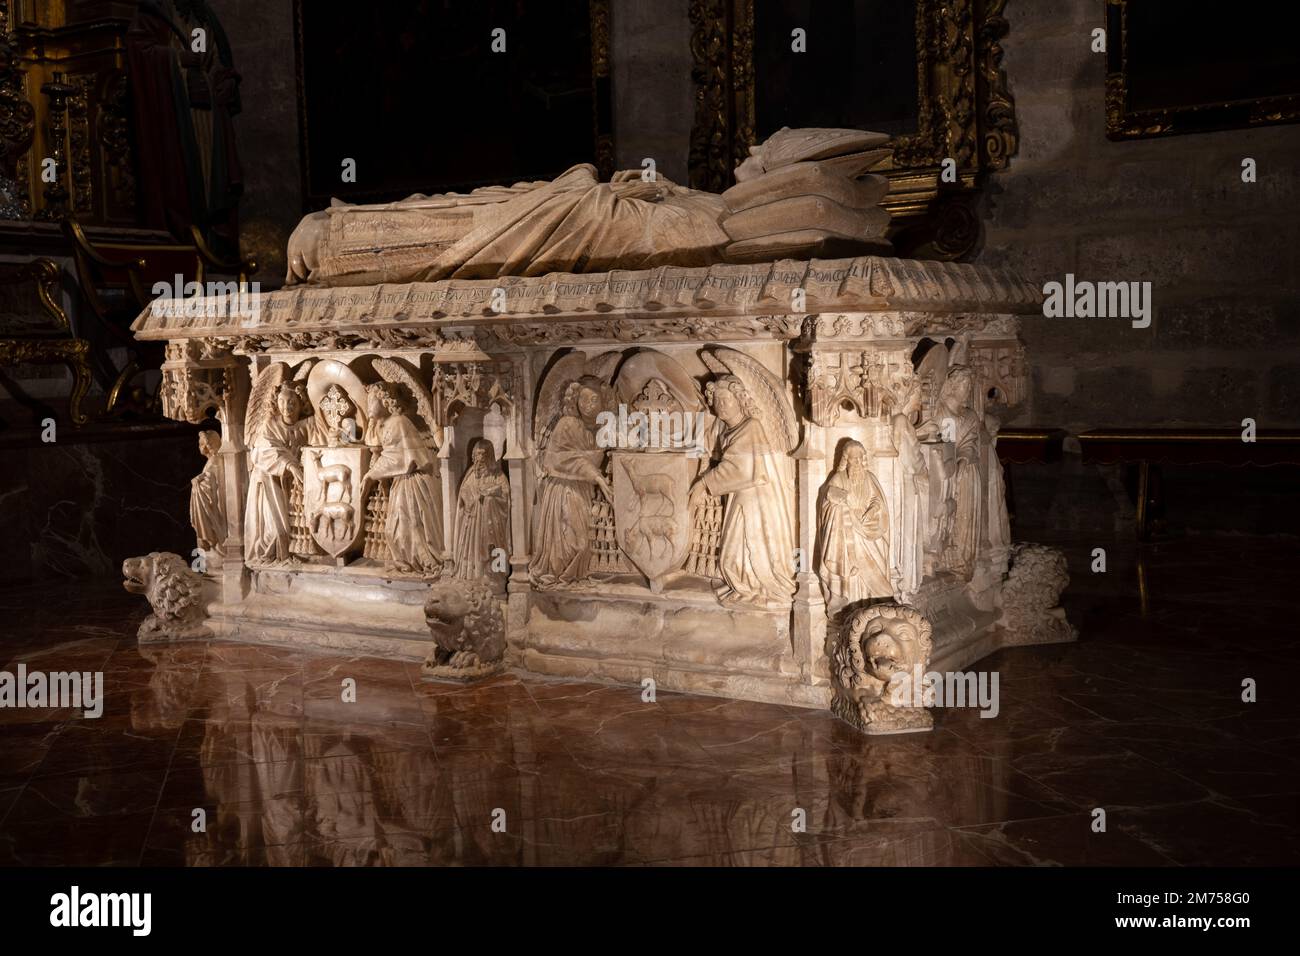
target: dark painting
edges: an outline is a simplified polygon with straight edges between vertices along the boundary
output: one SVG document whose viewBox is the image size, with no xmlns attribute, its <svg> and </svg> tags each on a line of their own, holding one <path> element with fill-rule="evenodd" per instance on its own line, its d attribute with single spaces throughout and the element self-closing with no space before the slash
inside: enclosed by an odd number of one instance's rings
<svg viewBox="0 0 1300 956">
<path fill-rule="evenodd" d="M 919 107 L 916 37 L 916 0 L 843 0 L 833 3 L 810 0 L 754 0 L 755 132 L 759 142 L 783 126 L 859 128 L 899 135 L 916 132 Z M 792 31 L 798 27 L 806 31 L 807 52 L 792 51 Z"/>
<path fill-rule="evenodd" d="M 1300 116 L 1300 63 L 1293 34 L 1276 15 L 1282 6 L 1270 3 L 1229 4 L 1221 0 L 1166 0 L 1162 2 L 1124 0 L 1108 4 L 1108 65 L 1113 99 L 1109 130 L 1112 136 L 1153 135 L 1243 127 L 1293 120 Z"/>
<path fill-rule="evenodd" d="M 554 177 L 576 162 L 596 162 L 597 86 L 593 80 L 591 19 L 588 0 L 476 0 L 470 3 L 423 0 L 372 0 L 362 4 L 299 3 L 295 4 L 299 34 L 299 88 L 307 206 L 320 207 L 333 195 L 349 201 L 382 201 L 411 195 Z M 356 159 L 357 183 L 341 182 L 342 159 Z M 492 53 L 493 29 L 505 29 L 505 53 Z"/>
</svg>

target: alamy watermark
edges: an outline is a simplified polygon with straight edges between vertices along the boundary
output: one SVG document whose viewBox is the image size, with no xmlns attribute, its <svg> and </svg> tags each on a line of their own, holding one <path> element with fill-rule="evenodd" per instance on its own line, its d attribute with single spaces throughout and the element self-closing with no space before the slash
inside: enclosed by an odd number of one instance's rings
<svg viewBox="0 0 1300 956">
<path fill-rule="evenodd" d="M 239 317 L 256 321 L 261 309 L 260 283 L 256 281 L 250 283 L 233 281 L 223 282 L 209 281 L 202 283 L 193 280 L 186 282 L 182 274 L 176 274 L 173 281 L 160 280 L 152 286 L 153 299 L 150 305 L 151 314 L 158 317 Z"/>
<path fill-rule="evenodd" d="M 629 411 L 625 404 L 620 403 L 617 413 L 603 410 L 596 417 L 597 430 L 596 445 L 601 448 L 640 449 L 686 449 L 688 457 L 699 457 L 706 454 L 704 442 L 704 412 L 654 411 Z"/>
<path fill-rule="evenodd" d="M 82 709 L 85 717 L 91 719 L 99 718 L 103 712 L 103 672 L 28 671 L 25 664 L 19 663 L 15 672 L 0 671 L 0 708 L 27 708 Z"/>
<path fill-rule="evenodd" d="M 1095 282 L 1088 280 L 1076 280 L 1072 273 L 1067 273 L 1064 282 L 1050 281 L 1043 286 L 1043 316 L 1051 318 L 1129 318 L 1133 328 L 1145 329 L 1151 325 L 1152 305 L 1152 285 L 1151 281 L 1111 282 Z"/>
<path fill-rule="evenodd" d="M 981 718 L 996 718 L 1000 710 L 999 675 L 997 671 L 962 672 L 954 671 L 943 673 L 932 671 L 923 673 L 917 664 L 910 673 L 905 671 L 894 674 L 890 681 L 890 702 L 896 707 L 979 707 Z"/>
</svg>

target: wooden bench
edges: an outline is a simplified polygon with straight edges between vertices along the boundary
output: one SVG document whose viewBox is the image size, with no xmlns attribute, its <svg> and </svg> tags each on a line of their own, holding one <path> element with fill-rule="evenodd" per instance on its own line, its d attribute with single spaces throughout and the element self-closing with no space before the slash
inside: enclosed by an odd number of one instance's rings
<svg viewBox="0 0 1300 956">
<path fill-rule="evenodd" d="M 1152 513 L 1163 505 L 1163 482 L 1160 469 L 1161 464 L 1244 466 L 1300 465 L 1300 430 L 1274 430 L 1257 432 L 1253 441 L 1243 441 L 1241 429 L 1190 429 L 1103 428 L 1083 432 L 1078 436 L 1084 464 L 1133 464 L 1138 470 L 1136 513 L 1136 529 L 1139 540 L 1149 540 L 1152 532 Z"/>
</svg>

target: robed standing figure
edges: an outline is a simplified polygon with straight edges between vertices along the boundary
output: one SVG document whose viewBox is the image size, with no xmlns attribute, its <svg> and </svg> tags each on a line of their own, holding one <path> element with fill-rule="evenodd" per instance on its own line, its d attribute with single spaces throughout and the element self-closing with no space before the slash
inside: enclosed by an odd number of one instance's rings
<svg viewBox="0 0 1300 956">
<path fill-rule="evenodd" d="M 893 596 L 889 556 L 889 520 L 887 503 L 881 487 L 868 468 L 866 450 L 861 443 L 849 439 L 842 447 L 839 464 L 825 483 L 818 511 L 819 571 L 829 602 L 850 603 L 876 597 Z"/>
</svg>

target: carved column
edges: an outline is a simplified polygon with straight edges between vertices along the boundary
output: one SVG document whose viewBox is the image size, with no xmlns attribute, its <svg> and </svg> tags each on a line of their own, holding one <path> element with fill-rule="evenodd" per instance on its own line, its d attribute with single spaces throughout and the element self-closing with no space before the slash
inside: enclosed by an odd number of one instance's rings
<svg viewBox="0 0 1300 956">
<path fill-rule="evenodd" d="M 796 573 L 797 588 L 793 604 L 793 632 L 794 651 L 804 682 L 814 683 L 827 678 L 829 672 L 825 662 L 825 644 L 827 625 L 826 607 L 817 575 L 813 567 L 817 528 L 817 495 L 825 475 L 824 429 L 809 421 L 805 421 L 803 441 L 793 454 L 797 471 L 797 546 L 802 559 Z"/>
<path fill-rule="evenodd" d="M 531 587 L 529 572 L 530 555 L 530 512 L 528 496 L 532 490 L 525 476 L 530 456 L 521 440 L 525 423 L 531 416 L 531 409 L 524 413 L 520 407 L 532 393 L 533 383 L 526 361 L 518 361 L 515 365 L 516 380 L 523 402 L 517 401 L 511 405 L 506 437 L 505 460 L 507 464 L 510 492 L 511 571 L 507 586 L 507 639 L 510 646 L 520 648 L 526 643 Z"/>
<path fill-rule="evenodd" d="M 451 465 L 452 444 L 457 440 L 455 436 L 455 426 L 448 425 L 443 427 L 442 442 L 438 452 L 439 466 L 441 478 L 443 537 L 444 545 L 441 557 L 445 562 L 453 554 L 457 503 L 458 497 Z"/>
<path fill-rule="evenodd" d="M 243 565 L 243 518 L 247 481 L 247 454 L 243 432 L 244 414 L 249 392 L 248 363 L 217 339 L 187 339 L 170 341 L 162 368 L 163 381 L 160 390 L 164 415 L 172 419 L 198 424 L 215 415 L 221 425 L 222 442 L 219 454 L 227 527 L 226 539 L 208 559 L 208 572 L 219 576 L 223 603 L 237 603 L 247 595 L 246 576 Z"/>
</svg>

